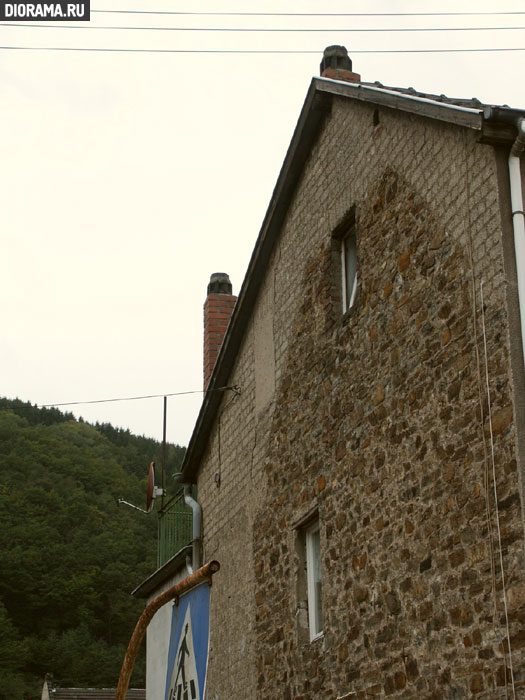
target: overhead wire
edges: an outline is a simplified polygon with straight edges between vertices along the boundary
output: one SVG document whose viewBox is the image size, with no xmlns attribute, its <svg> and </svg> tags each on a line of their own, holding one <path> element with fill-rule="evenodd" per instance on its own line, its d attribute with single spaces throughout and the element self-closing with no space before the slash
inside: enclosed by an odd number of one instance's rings
<svg viewBox="0 0 525 700">
<path fill-rule="evenodd" d="M 150 395 L 145 395 L 126 397 L 118 397 L 106 399 L 89 400 L 66 402 L 42 404 L 34 404 L 41 408 L 47 408 L 63 406 L 83 405 L 116 402 L 132 401 L 156 398 L 158 398 L 187 395 L 194 394 L 215 392 L 231 390 L 238 394 L 240 388 L 236 385 L 219 387 L 216 389 L 205 389 L 180 392 L 165 393 Z"/>
<path fill-rule="evenodd" d="M 115 48 L 83 47 L 48 47 L 26 46 L 6 46 L 0 46 L 0 50 L 39 51 L 103 52 L 126 53 L 195 54 L 320 54 L 319 50 L 289 50 L 267 49 L 159 49 Z M 441 54 L 454 53 L 514 52 L 525 51 L 525 47 L 504 47 L 502 48 L 469 48 L 447 49 L 414 49 L 352 50 L 352 54 L 394 54 L 437 53 Z"/>
<path fill-rule="evenodd" d="M 525 26 L 485 27 L 440 27 L 434 28 L 430 27 L 394 28 L 284 28 L 249 28 L 195 27 L 125 26 L 110 26 L 104 25 L 98 26 L 82 24 L 75 25 L 63 24 L 38 24 L 23 22 L 2 22 L 0 26 L 27 28 L 94 30 L 154 31 L 197 32 L 261 33 L 321 33 L 325 32 L 350 33 L 367 33 L 372 32 L 379 33 L 402 32 L 450 32 L 473 31 L 496 31 L 525 30 Z"/>
<path fill-rule="evenodd" d="M 355 33 L 380 33 L 488 31 L 508 31 L 525 30 L 525 27 L 448 27 L 354 28 L 310 28 L 206 27 L 110 26 L 106 25 L 96 26 L 81 24 L 41 24 L 22 22 L 2 22 L 0 26 L 15 28 L 101 30 L 224 33 Z M 105 13 L 204 16 L 224 16 L 321 17 L 350 17 L 354 16 L 365 17 L 377 16 L 392 17 L 424 16 L 525 15 L 525 12 L 415 13 L 313 13 L 203 12 L 122 10 L 91 10 L 91 12 Z M 129 53 L 254 54 L 317 54 L 319 50 L 281 49 L 162 49 L 102 47 L 44 47 L 13 45 L 2 45 L 0 50 L 39 51 L 67 51 Z M 525 47 L 499 47 L 491 48 L 476 48 L 418 49 L 381 49 L 352 50 L 353 54 L 363 53 L 372 54 L 495 52 L 524 51 Z"/>
<path fill-rule="evenodd" d="M 426 12 L 404 13 L 400 12 L 384 13 L 332 13 L 300 12 L 234 12 L 206 11 L 174 11 L 140 10 L 121 10 L 91 9 L 90 13 L 135 14 L 143 14 L 189 16 L 246 16 L 269 17 L 416 17 L 439 16 L 493 16 L 516 15 L 524 15 L 525 11 L 486 11 L 478 12 L 474 11 L 468 12 Z"/>
</svg>

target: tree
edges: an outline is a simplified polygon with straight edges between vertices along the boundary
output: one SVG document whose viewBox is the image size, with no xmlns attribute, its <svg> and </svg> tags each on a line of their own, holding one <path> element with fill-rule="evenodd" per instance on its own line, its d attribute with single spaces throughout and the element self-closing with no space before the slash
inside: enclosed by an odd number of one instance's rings
<svg viewBox="0 0 525 700">
<path fill-rule="evenodd" d="M 1 692 L 9 692 L 5 697 L 14 700 L 34 691 L 47 672 L 52 672 L 61 685 L 115 686 L 124 654 L 135 624 L 142 610 L 142 604 L 130 596 L 130 590 L 148 576 L 155 567 L 157 518 L 116 506 L 119 496 L 136 503 L 144 502 L 149 461 L 161 458 L 161 444 L 116 428 L 108 424 L 93 426 L 55 410 L 38 409 L 30 404 L 0 398 L 0 547 L 4 555 L 0 572 L 0 615 L 0 628 L 8 631 L 0 643 L 0 662 Z M 169 445 L 170 471 L 177 471 L 185 451 L 177 445 Z M 137 685 L 144 684 L 144 657 L 138 663 L 134 681 Z"/>
</svg>

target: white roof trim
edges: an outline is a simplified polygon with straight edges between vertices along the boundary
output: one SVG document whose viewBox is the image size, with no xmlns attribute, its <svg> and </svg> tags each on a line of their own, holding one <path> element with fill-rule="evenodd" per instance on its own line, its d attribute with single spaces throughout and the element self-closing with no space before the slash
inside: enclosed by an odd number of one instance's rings
<svg viewBox="0 0 525 700">
<path fill-rule="evenodd" d="M 330 83 L 336 83 L 356 89 L 368 90 L 390 95 L 400 98 L 411 100 L 417 102 L 429 104 L 451 109 L 458 111 L 474 114 L 481 114 L 483 111 L 483 107 L 478 109 L 465 107 L 427 98 L 406 94 L 406 93 L 368 85 L 363 85 L 360 83 L 354 83 L 347 81 L 343 81 L 320 77 L 318 80 Z"/>
</svg>

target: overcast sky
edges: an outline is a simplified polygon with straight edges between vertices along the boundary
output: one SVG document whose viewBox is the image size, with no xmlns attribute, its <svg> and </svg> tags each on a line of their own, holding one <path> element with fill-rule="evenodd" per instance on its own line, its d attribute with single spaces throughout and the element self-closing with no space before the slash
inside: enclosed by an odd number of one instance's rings
<svg viewBox="0 0 525 700">
<path fill-rule="evenodd" d="M 435 48 L 525 48 L 525 30 L 406 32 L 350 32 L 356 29 L 427 27 L 525 27 L 525 15 L 442 17 L 274 17 L 93 13 L 86 29 L 12 27 L 0 23 L 0 200 L 2 249 L 0 259 L 0 394 L 40 405 L 179 392 L 199 392 L 202 388 L 202 306 L 211 272 L 227 271 L 237 294 L 312 76 L 318 74 L 324 46 L 345 44 L 361 79 L 397 86 L 525 108 L 524 52 L 417 54 L 358 53 L 364 50 Z M 151 10 L 179 12 L 457 12 L 524 11 L 523 0 L 440 0 L 287 0 L 91 0 L 92 10 Z M 68 409 L 90 421 L 105 421 L 160 440 L 162 433 L 162 402 L 156 399 L 76 406 Z M 198 393 L 169 398 L 168 440 L 187 445 L 203 397 Z M 72 52 L 9 50 L 7 46 L 211 50 L 274 49 L 315 51 L 310 54 Z M 131 27 L 325 29 L 321 32 L 138 31 L 95 27 Z"/>
</svg>

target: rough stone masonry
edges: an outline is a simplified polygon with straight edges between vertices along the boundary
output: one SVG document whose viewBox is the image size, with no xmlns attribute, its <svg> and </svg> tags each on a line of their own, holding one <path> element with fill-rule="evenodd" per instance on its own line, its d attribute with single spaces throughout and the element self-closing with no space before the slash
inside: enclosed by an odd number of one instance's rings
<svg viewBox="0 0 525 700">
<path fill-rule="evenodd" d="M 500 531 L 516 697 L 524 697 L 525 605 L 523 535 L 516 458 L 516 427 L 512 378 L 497 149 L 477 143 L 477 135 L 467 128 L 336 97 L 305 163 L 269 262 L 228 382 L 241 388 L 240 395 L 225 393 L 198 472 L 198 489 L 204 515 L 204 556 L 221 561 L 221 573 L 214 582 L 208 687 L 213 699 L 299 700 L 385 697 L 410 700 L 477 698 L 484 700 L 512 697 L 491 458 L 492 451 L 486 383 L 488 375 Z M 317 512 L 321 535 L 324 635 L 312 642 L 305 636 L 302 593 L 301 523 Z M 348 313 L 342 314 L 336 232 L 352 210 L 355 214 L 358 268 L 357 300 Z"/>
</svg>

